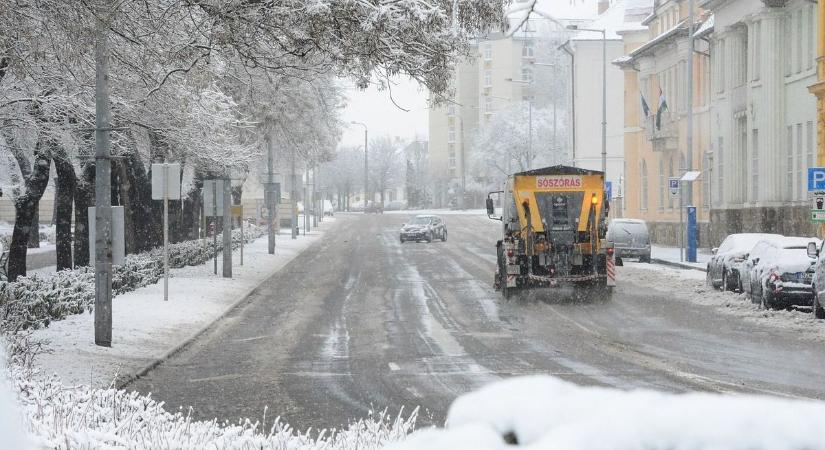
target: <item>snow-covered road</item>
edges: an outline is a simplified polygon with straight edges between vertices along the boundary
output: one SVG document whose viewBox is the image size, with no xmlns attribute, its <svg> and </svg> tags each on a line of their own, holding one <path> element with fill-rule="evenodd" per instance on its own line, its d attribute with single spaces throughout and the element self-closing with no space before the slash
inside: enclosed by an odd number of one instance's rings
<svg viewBox="0 0 825 450">
<path fill-rule="evenodd" d="M 825 371 L 825 327 L 799 312 L 760 312 L 736 294 L 706 291 L 700 271 L 680 271 L 652 265 L 629 264 L 621 268 L 619 286 L 611 302 L 582 303 L 561 299 L 503 302 L 491 286 L 498 225 L 482 215 L 451 215 L 445 218 L 450 232 L 448 242 L 399 244 L 397 232 L 408 215 L 338 215 L 341 225 L 260 286 L 245 303 L 188 348 L 131 386 L 166 402 L 171 407 L 193 405 L 196 418 L 260 418 L 268 406 L 267 417 L 280 416 L 299 428 L 336 427 L 376 409 L 422 406 L 421 423 L 441 423 L 453 398 L 494 380 L 523 374 L 550 374 L 583 385 L 651 388 L 674 392 L 699 391 L 768 393 L 781 396 L 825 398 L 825 389 L 818 380 Z"/>
</svg>

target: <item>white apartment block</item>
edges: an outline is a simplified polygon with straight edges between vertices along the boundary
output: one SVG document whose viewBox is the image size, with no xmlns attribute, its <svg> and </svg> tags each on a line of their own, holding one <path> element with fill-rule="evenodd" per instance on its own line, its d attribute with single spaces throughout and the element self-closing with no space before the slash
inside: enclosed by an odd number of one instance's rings
<svg viewBox="0 0 825 450">
<path fill-rule="evenodd" d="M 714 160 L 712 222 L 720 232 L 763 231 L 805 235 L 813 233 L 807 206 L 807 168 L 815 165 L 816 139 L 816 100 L 806 88 L 816 81 L 816 3 L 805 0 L 708 0 L 701 5 L 714 13 L 713 27 L 706 36 L 710 43 L 711 68 L 710 137 Z"/>
</svg>

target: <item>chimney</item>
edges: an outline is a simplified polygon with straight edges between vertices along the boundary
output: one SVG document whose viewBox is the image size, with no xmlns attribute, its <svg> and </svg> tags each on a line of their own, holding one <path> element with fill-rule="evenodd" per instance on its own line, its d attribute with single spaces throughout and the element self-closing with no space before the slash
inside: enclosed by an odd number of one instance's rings
<svg viewBox="0 0 825 450">
<path fill-rule="evenodd" d="M 598 0 L 597 8 L 598 14 L 599 16 L 603 13 L 608 9 L 610 5 L 609 0 Z"/>
</svg>

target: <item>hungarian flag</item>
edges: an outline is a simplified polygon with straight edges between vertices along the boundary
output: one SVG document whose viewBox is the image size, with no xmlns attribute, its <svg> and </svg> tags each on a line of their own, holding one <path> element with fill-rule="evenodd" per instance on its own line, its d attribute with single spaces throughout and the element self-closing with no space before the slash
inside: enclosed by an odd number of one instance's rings
<svg viewBox="0 0 825 450">
<path fill-rule="evenodd" d="M 660 89 L 659 104 L 656 117 L 656 126 L 657 130 L 661 130 L 661 118 L 664 111 L 668 110 L 668 106 L 665 97 L 661 88 Z"/>
<path fill-rule="evenodd" d="M 650 110 L 645 98 L 644 99 L 644 95 L 640 92 L 642 110 L 643 110 L 644 117 L 646 118 L 650 116 Z"/>
</svg>

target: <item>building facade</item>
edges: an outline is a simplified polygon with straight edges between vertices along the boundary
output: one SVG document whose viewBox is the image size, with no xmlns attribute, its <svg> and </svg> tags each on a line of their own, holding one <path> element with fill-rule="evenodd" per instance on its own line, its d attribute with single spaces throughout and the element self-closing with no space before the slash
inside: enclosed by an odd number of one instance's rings
<svg viewBox="0 0 825 450">
<path fill-rule="evenodd" d="M 711 240 L 709 191 L 712 178 L 710 174 L 709 101 L 710 67 L 707 42 L 695 39 L 695 52 L 690 56 L 687 0 L 655 0 L 652 5 L 652 12 L 640 23 L 647 28 L 646 35 L 637 29 L 624 34 L 627 54 L 614 62 L 625 70 L 625 147 L 628 170 L 626 216 L 645 219 L 650 225 L 652 242 L 667 245 L 679 245 L 683 206 L 691 204 L 696 207 L 699 224 L 699 245 L 706 246 Z M 671 195 L 668 180 L 674 177 L 681 178 L 687 171 L 698 171 L 702 174 L 697 181 L 684 185 L 680 196 Z M 688 102 L 687 83 L 688 57 L 693 57 L 693 100 Z M 688 148 L 688 114 L 693 120 L 692 146 Z M 696 27 L 700 28 L 708 16 L 698 9 Z"/>
<path fill-rule="evenodd" d="M 808 87 L 816 82 L 816 5 L 806 0 L 707 0 L 701 5 L 714 13 L 714 25 L 706 35 L 710 45 L 712 77 L 710 111 L 710 140 L 714 161 L 712 221 L 715 242 L 732 232 L 755 231 L 807 236 L 816 234 L 816 229 L 810 220 L 810 207 L 807 198 L 807 168 L 816 166 L 816 99 L 808 93 Z"/>
</svg>

